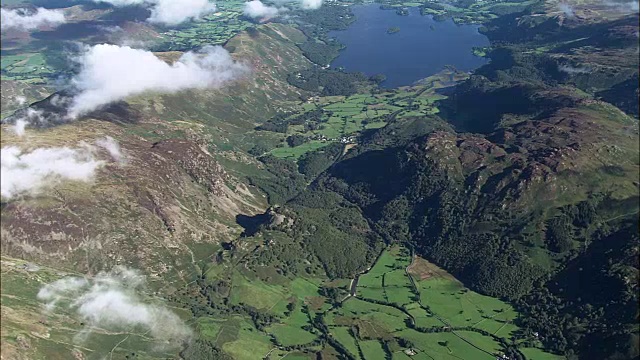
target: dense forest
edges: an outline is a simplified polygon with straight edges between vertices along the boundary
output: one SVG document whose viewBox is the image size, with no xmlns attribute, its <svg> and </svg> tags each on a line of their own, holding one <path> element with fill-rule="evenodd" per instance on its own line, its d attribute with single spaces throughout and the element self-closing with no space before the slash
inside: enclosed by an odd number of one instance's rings
<svg viewBox="0 0 640 360">
<path fill-rule="evenodd" d="M 290 74 L 287 79 L 290 84 L 308 91 L 318 91 L 324 96 L 328 96 L 343 95 L 347 96 L 357 93 L 360 86 L 366 85 L 372 80 L 362 73 L 353 73 L 330 69 L 325 69 L 313 68 L 296 74 Z"/>
</svg>

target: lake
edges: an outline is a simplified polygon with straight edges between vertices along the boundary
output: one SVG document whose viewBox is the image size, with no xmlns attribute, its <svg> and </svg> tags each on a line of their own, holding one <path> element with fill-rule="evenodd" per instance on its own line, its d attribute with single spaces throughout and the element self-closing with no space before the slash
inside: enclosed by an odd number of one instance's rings
<svg viewBox="0 0 640 360">
<path fill-rule="evenodd" d="M 409 8 L 409 16 L 403 16 L 396 14 L 395 10 L 381 10 L 378 3 L 352 7 L 357 20 L 345 31 L 330 31 L 329 35 L 347 46 L 331 64 L 332 68 L 342 67 L 348 71 L 359 71 L 369 75 L 384 74 L 388 79 L 380 85 L 387 88 L 410 85 L 416 81 L 439 72 L 448 64 L 461 71 L 470 71 L 486 63 L 487 59 L 473 55 L 472 48 L 490 45 L 488 38 L 478 32 L 479 25 L 456 25 L 451 19 L 440 22 L 433 20 L 431 16 L 422 16 L 418 8 Z M 390 35 L 387 31 L 395 27 L 400 30 Z"/>
</svg>

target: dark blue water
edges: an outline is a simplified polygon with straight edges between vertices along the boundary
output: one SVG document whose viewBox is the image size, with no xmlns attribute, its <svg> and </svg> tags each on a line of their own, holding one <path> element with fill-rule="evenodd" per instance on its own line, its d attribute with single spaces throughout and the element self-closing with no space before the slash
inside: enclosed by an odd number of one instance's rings
<svg viewBox="0 0 640 360">
<path fill-rule="evenodd" d="M 448 64 L 461 71 L 470 71 L 486 63 L 486 59 L 473 55 L 472 48 L 490 45 L 487 37 L 479 33 L 477 25 L 457 25 L 451 20 L 440 22 L 433 20 L 431 16 L 421 16 L 418 8 L 409 8 L 409 16 L 400 16 L 393 10 L 381 10 L 378 4 L 356 6 L 352 9 L 356 16 L 356 20 L 346 31 L 334 31 L 328 34 L 347 46 L 331 64 L 332 68 L 343 67 L 348 71 L 359 71 L 368 75 L 383 74 L 388 78 L 382 85 L 387 88 L 410 85 L 416 81 L 439 72 Z M 401 31 L 388 35 L 387 30 L 392 27 L 398 27 Z"/>
</svg>

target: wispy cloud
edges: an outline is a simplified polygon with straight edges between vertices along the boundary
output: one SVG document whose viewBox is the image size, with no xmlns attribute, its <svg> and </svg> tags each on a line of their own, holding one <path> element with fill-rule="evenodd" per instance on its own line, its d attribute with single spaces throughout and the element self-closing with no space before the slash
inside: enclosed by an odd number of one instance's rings
<svg viewBox="0 0 640 360">
<path fill-rule="evenodd" d="M 222 47 L 206 47 L 197 53 L 189 52 L 181 56 L 179 60 L 170 65 L 150 52 L 125 46 L 120 46 L 103 44 L 91 47 L 80 57 L 81 72 L 71 80 L 73 85 L 79 92 L 73 99 L 69 112 L 69 117 L 74 118 L 113 102 L 146 92 L 173 93 L 188 89 L 217 88 L 237 78 L 248 71 L 248 67 L 241 63 L 234 61 L 228 52 Z"/>
<path fill-rule="evenodd" d="M 155 6 L 152 9 L 152 13 L 149 19 L 150 22 L 166 24 L 167 25 L 176 25 L 185 21 L 199 19 L 206 14 L 213 13 L 216 9 L 215 5 L 207 0 L 185 0 L 181 1 L 169 0 L 161 0 L 156 2 Z"/>
<path fill-rule="evenodd" d="M 45 303 L 46 310 L 51 312 L 61 305 L 71 309 L 86 323 L 84 331 L 75 339 L 80 342 L 90 335 L 91 329 L 96 327 L 111 330 L 130 330 L 135 327 L 144 328 L 158 341 L 178 343 L 187 339 L 191 336 L 191 331 L 177 315 L 162 304 L 148 299 L 144 295 L 145 277 L 138 272 L 118 265 L 111 272 L 102 272 L 93 278 L 75 277 L 66 277 L 46 285 L 39 290 L 38 298 Z"/>
<path fill-rule="evenodd" d="M 559 71 L 564 72 L 571 75 L 574 74 L 581 74 L 588 73 L 592 70 L 586 67 L 577 67 L 569 65 L 559 65 L 558 68 Z"/>
<path fill-rule="evenodd" d="M 0 11 L 0 28 L 3 30 L 12 28 L 24 30 L 32 30 L 45 25 L 50 26 L 56 26 L 65 22 L 65 18 L 64 13 L 60 10 L 50 10 L 43 8 L 38 8 L 34 11 L 23 9 L 6 9 L 2 8 Z"/>
<path fill-rule="evenodd" d="M 93 178 L 97 169 L 104 163 L 95 159 L 91 151 L 84 149 L 74 149 L 66 147 L 48 148 L 39 148 L 29 152 L 24 151 L 14 146 L 10 146 L 0 149 L 0 190 L 2 197 L 8 199 L 28 193 L 37 193 L 47 186 L 52 185 L 64 180 L 89 181 Z"/>
<path fill-rule="evenodd" d="M 17 106 L 21 106 L 25 105 L 27 100 L 26 97 L 22 96 L 16 96 L 14 100 L 13 100 L 15 104 L 19 105 Z"/>
<path fill-rule="evenodd" d="M 24 118 L 19 118 L 21 119 L 17 119 L 14 125 L 13 129 L 16 134 L 17 135 L 21 137 L 25 134 L 28 123 Z"/>
<path fill-rule="evenodd" d="M 301 0 L 301 5 L 303 9 L 310 9 L 308 10 L 316 9 L 320 8 L 322 6 L 323 0 Z"/>
<path fill-rule="evenodd" d="M 94 179 L 97 169 L 107 163 L 99 158 L 107 154 L 114 161 L 120 164 L 125 164 L 125 157 L 117 141 L 109 136 L 96 140 L 94 144 L 80 142 L 77 148 L 61 147 L 40 148 L 30 151 L 26 151 L 14 146 L 3 147 L 0 151 L 0 190 L 2 198 L 9 199 L 28 194 L 37 194 L 63 181 L 80 181 L 87 182 Z M 105 151 L 104 155 L 100 155 L 101 148 Z"/>
<path fill-rule="evenodd" d="M 82 288 L 86 287 L 89 283 L 85 278 L 75 277 L 66 277 L 46 285 L 40 289 L 37 295 L 38 299 L 47 301 L 46 308 L 49 311 L 53 310 L 58 303 L 70 295 L 77 295 Z"/>
<path fill-rule="evenodd" d="M 147 21 L 167 25 L 174 26 L 186 21 L 199 19 L 203 16 L 216 11 L 215 5 L 207 0 L 115 0 L 93 0 L 96 2 L 102 2 L 111 4 L 118 7 L 136 5 L 142 5 L 151 9 L 151 15 Z"/>
<path fill-rule="evenodd" d="M 68 107 L 71 103 L 72 99 L 71 95 L 67 92 L 59 92 L 40 102 L 33 104 L 28 107 L 18 109 L 12 115 L 2 119 L 2 124 L 12 124 L 14 132 L 20 136 L 24 135 L 26 127 L 46 127 L 67 122 L 72 119 L 66 115 Z"/>
<path fill-rule="evenodd" d="M 45 123 L 47 120 L 44 118 L 42 110 L 38 110 L 31 108 L 27 108 L 22 112 L 23 114 L 15 120 L 14 128 L 14 132 L 19 136 L 23 136 L 25 132 L 25 128 L 29 125 L 37 125 Z"/>
<path fill-rule="evenodd" d="M 124 156 L 122 152 L 119 144 L 116 140 L 109 136 L 96 140 L 96 145 L 106 150 L 114 161 L 119 162 L 124 162 Z"/>
<path fill-rule="evenodd" d="M 573 7 L 570 5 L 566 3 L 559 3 L 558 6 L 559 10 L 564 13 L 564 15 L 568 18 L 573 18 L 575 17 L 575 13 Z"/>
</svg>

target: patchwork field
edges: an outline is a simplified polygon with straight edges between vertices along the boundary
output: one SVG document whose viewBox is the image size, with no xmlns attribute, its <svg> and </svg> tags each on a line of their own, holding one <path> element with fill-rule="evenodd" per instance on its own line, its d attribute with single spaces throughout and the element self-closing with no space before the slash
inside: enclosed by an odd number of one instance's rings
<svg viewBox="0 0 640 360">
<path fill-rule="evenodd" d="M 381 128 L 393 121 L 418 117 L 428 117 L 439 112 L 434 102 L 446 98 L 438 89 L 454 85 L 457 81 L 465 80 L 468 74 L 448 69 L 420 81 L 418 85 L 370 94 L 356 94 L 349 96 L 332 96 L 314 97 L 304 102 L 290 104 L 286 115 L 279 114 L 268 120 L 269 126 L 262 126 L 263 130 L 272 130 L 274 134 L 282 138 L 282 145 L 271 150 L 269 153 L 277 157 L 295 160 L 306 153 L 336 142 L 351 144 L 357 143 L 357 137 L 365 130 Z M 306 141 L 302 145 L 290 146 L 284 143 L 284 138 L 294 135 L 306 137 Z M 271 131 L 257 131 L 263 133 Z"/>
<path fill-rule="evenodd" d="M 494 298 L 484 296 L 470 290 L 446 272 L 423 259 L 412 256 L 409 250 L 400 246 L 392 246 L 383 252 L 374 266 L 365 274 L 360 277 L 355 298 L 349 298 L 340 306 L 329 311 L 324 318 L 332 337 L 356 358 L 374 359 L 381 354 L 376 349 L 382 344 L 392 358 L 447 359 L 493 359 L 506 351 L 505 345 L 514 341 L 519 328 L 514 323 L 518 315 L 511 305 Z M 531 359 L 536 359 L 540 355 L 555 359 L 555 355 L 544 353 L 535 349 L 527 349 Z"/>
<path fill-rule="evenodd" d="M 21 53 L 23 54 L 11 55 L 3 55 L 1 58 L 1 80 L 13 80 L 22 81 L 35 84 L 44 84 L 51 78 L 56 75 L 57 71 L 47 64 L 46 60 L 43 54 L 39 53 Z"/>
<path fill-rule="evenodd" d="M 309 359 L 316 351 L 337 352 L 355 359 L 493 359 L 509 351 L 517 351 L 526 359 L 560 359 L 537 348 L 516 349 L 521 342 L 516 323 L 518 315 L 512 306 L 498 299 L 487 297 L 470 290 L 452 276 L 428 261 L 412 255 L 411 250 L 397 244 L 384 250 L 371 268 L 359 277 L 355 296 L 346 296 L 350 283 L 349 279 L 331 279 L 316 277 L 289 277 L 281 274 L 271 266 L 278 266 L 260 257 L 261 250 L 249 256 L 256 257 L 259 267 L 247 266 L 240 262 L 229 269 L 207 272 L 207 283 L 214 284 L 224 279 L 230 283 L 228 303 L 235 310 L 230 313 L 199 317 L 195 326 L 202 338 L 212 342 L 226 353 L 238 359 L 253 359 L 257 354 L 268 359 L 292 358 Z M 282 246 L 294 246 L 281 237 Z M 326 289 L 341 289 L 332 294 Z M 248 245 L 256 239 L 247 239 Z"/>
<path fill-rule="evenodd" d="M 176 29 L 169 30 L 160 34 L 163 39 L 154 47 L 159 51 L 183 51 L 198 48 L 207 45 L 223 45 L 234 36 L 252 25 L 247 19 L 242 17 L 242 14 L 244 1 L 231 0 L 216 3 L 217 9 L 215 13 L 203 17 L 202 21 L 191 23 L 187 26 Z"/>
</svg>

